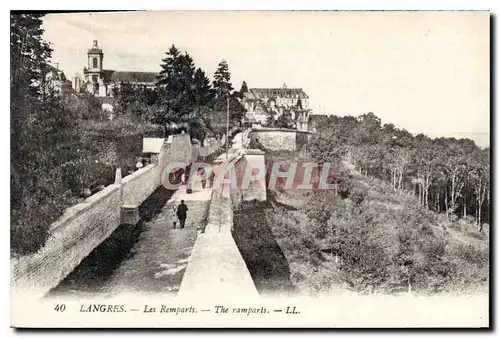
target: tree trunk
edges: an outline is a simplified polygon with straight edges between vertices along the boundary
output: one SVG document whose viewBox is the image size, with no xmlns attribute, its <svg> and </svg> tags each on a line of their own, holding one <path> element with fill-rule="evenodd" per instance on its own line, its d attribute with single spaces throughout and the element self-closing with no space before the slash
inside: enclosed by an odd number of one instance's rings
<svg viewBox="0 0 500 338">
<path fill-rule="evenodd" d="M 479 225 L 478 216 L 479 212 L 478 214 L 478 203 L 477 198 L 476 196 L 475 207 L 475 221 L 476 225 Z"/>
<path fill-rule="evenodd" d="M 483 195 L 479 197 L 478 212 L 478 222 L 480 229 L 479 227 L 479 232 L 482 232 L 483 230 L 483 226 L 481 221 L 482 205 L 484 201 L 484 192 Z"/>
<path fill-rule="evenodd" d="M 428 189 L 429 188 L 425 187 L 424 192 L 424 207 L 428 207 Z"/>
<path fill-rule="evenodd" d="M 445 203 L 445 210 L 447 218 L 448 220 L 448 210 L 447 195 L 447 186 L 446 184 L 445 189 L 444 201 Z"/>
<path fill-rule="evenodd" d="M 425 206 L 427 206 L 429 210 L 429 184 L 430 186 L 429 181 L 429 177 L 426 178 L 425 191 L 425 201 L 424 199 Z"/>
<path fill-rule="evenodd" d="M 463 205 L 463 216 L 465 219 L 467 215 L 466 206 L 466 194 L 464 189 Z"/>
<path fill-rule="evenodd" d="M 439 214 L 440 211 L 440 192 L 441 188 L 438 188 L 437 198 L 437 202 L 438 208 L 437 210 Z"/>
<path fill-rule="evenodd" d="M 477 210 L 478 218 L 479 232 L 482 233 L 483 231 L 483 226 L 481 222 L 481 203 L 479 203 L 478 206 L 478 212 Z"/>
<path fill-rule="evenodd" d="M 451 190 L 452 188 L 451 195 L 451 205 L 453 209 L 455 206 L 455 176 L 453 173 L 451 183 Z"/>
</svg>

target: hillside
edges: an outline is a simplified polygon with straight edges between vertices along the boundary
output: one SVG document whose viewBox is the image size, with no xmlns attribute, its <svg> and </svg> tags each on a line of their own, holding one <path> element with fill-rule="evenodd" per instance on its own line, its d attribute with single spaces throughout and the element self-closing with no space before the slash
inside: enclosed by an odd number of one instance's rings
<svg viewBox="0 0 500 338">
<path fill-rule="evenodd" d="M 488 230 L 486 226 L 482 234 L 477 231 L 474 217 L 448 220 L 445 214 L 438 214 L 419 205 L 418 196 L 406 191 L 397 190 L 382 180 L 363 176 L 347 162 L 343 162 L 342 167 L 347 173 L 342 183 L 344 192 L 337 194 L 332 191 L 288 191 L 279 185 L 274 190 L 268 190 L 268 202 L 248 202 L 235 211 L 235 239 L 260 292 L 288 291 L 312 295 L 350 290 L 363 293 L 405 293 L 409 291 L 416 294 L 485 292 L 488 288 L 489 244 Z M 267 154 L 268 164 L 278 159 L 282 161 L 298 161 L 292 153 L 276 155 Z"/>
</svg>

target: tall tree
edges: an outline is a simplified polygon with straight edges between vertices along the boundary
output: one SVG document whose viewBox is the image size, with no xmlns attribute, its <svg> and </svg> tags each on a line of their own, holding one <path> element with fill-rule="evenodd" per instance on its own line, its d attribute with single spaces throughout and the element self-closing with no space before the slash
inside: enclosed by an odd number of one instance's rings
<svg viewBox="0 0 500 338">
<path fill-rule="evenodd" d="M 201 106 L 205 106 L 211 103 L 215 97 L 215 92 L 211 85 L 210 81 L 206 75 L 204 71 L 198 68 L 194 74 L 195 98 L 197 109 L 198 111 Z"/>
<path fill-rule="evenodd" d="M 490 184 L 490 159 L 489 148 L 476 152 L 471 172 L 471 181 L 473 182 L 476 204 L 476 218 L 479 228 L 480 233 L 483 231 L 483 227 L 481 218 L 483 205 L 488 193 Z"/>
<path fill-rule="evenodd" d="M 76 150 L 80 142 L 80 132 L 77 116 L 63 106 L 61 99 L 54 90 L 51 80 L 46 77 L 50 67 L 51 48 L 47 42 L 43 40 L 42 14 L 10 14 L 11 30 L 10 42 L 11 50 L 11 157 L 16 160 L 11 161 L 11 216 L 12 220 L 11 239 L 13 248 L 21 252 L 34 252 L 45 242 L 48 227 L 66 206 L 68 192 L 72 191 L 74 179 L 78 175 L 76 161 L 78 159 Z"/>
<path fill-rule="evenodd" d="M 299 109 L 303 109 L 302 106 L 302 102 L 300 96 L 297 101 L 296 107 Z"/>
<path fill-rule="evenodd" d="M 475 211 L 477 225 L 482 224 L 488 215 L 486 212 L 490 206 L 489 169 L 489 150 L 481 150 L 471 139 L 462 139 L 446 138 L 432 139 L 422 134 L 414 136 L 406 130 L 397 128 L 391 124 L 381 124 L 381 120 L 373 113 L 367 113 L 356 118 L 351 116 L 342 117 L 332 116 L 325 119 L 318 126 L 317 133 L 310 141 L 308 147 L 309 154 L 315 158 L 324 160 L 340 157 L 350 162 L 364 175 L 382 178 L 391 183 L 395 189 L 403 190 L 408 187 L 408 182 L 414 182 L 410 188 L 418 197 L 421 206 L 441 212 L 446 211 L 448 216 L 461 206 L 463 210 L 453 214 L 466 216 L 469 211 Z"/>
<path fill-rule="evenodd" d="M 47 73 L 52 50 L 47 42 L 43 40 L 42 36 L 43 32 L 42 25 L 43 14 L 11 14 L 10 19 L 11 23 L 10 42 L 11 68 L 11 89 L 16 89 L 10 93 L 15 97 L 18 95 L 22 96 L 21 90 L 28 89 L 29 93 L 35 96 L 39 95 L 40 86 L 36 84 L 43 80 L 41 76 Z"/>
<path fill-rule="evenodd" d="M 214 76 L 213 85 L 216 95 L 214 110 L 217 114 L 225 113 L 228 108 L 228 99 L 229 103 L 230 119 L 234 122 L 239 122 L 243 116 L 246 110 L 238 99 L 238 94 L 233 92 L 233 87 L 230 81 L 231 75 L 229 71 L 229 67 L 226 61 L 222 60 L 219 64 Z"/>
<path fill-rule="evenodd" d="M 179 68 L 179 60 L 181 53 L 173 44 L 172 45 L 166 54 L 166 58 L 162 59 L 163 64 L 161 64 L 162 70 L 158 75 L 156 85 L 160 87 L 166 86 L 173 82 L 177 74 L 176 74 Z"/>
<path fill-rule="evenodd" d="M 161 108 L 156 110 L 154 118 L 154 122 L 167 127 L 169 123 L 177 123 L 188 120 L 196 107 L 195 81 L 194 83 L 195 68 L 193 60 L 187 52 L 181 53 L 173 44 L 161 63 L 162 70 L 159 74 L 156 85 L 158 94 L 158 103 Z"/>
<path fill-rule="evenodd" d="M 244 98 L 246 92 L 247 94 L 248 90 L 248 87 L 245 81 L 243 81 L 240 89 L 237 93 L 238 98 L 241 100 Z"/>
<path fill-rule="evenodd" d="M 243 80 L 242 85 L 240 89 L 240 92 L 242 95 L 248 92 L 248 87 L 246 81 L 244 81 Z"/>
<path fill-rule="evenodd" d="M 228 63 L 223 59 L 219 64 L 217 69 L 214 75 L 213 86 L 216 92 L 217 99 L 225 99 L 232 93 L 233 89 L 232 85 L 230 81 L 231 79 L 231 75 L 229 69 Z"/>
<path fill-rule="evenodd" d="M 449 212 L 454 213 L 458 206 L 457 200 L 461 196 L 465 183 L 466 174 L 465 159 L 465 155 L 462 148 L 458 146 L 452 141 L 448 141 L 444 148 L 443 160 L 441 161 L 441 165 L 449 180 L 450 184 L 450 195 L 451 199 Z"/>
</svg>

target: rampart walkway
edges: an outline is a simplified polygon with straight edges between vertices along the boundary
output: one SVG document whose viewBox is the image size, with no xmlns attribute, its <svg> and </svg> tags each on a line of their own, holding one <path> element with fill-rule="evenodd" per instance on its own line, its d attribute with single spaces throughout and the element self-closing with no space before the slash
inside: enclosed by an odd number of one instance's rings
<svg viewBox="0 0 500 338">
<path fill-rule="evenodd" d="M 177 291 L 183 277 L 198 231 L 204 224 L 211 194 L 211 189 L 196 190 L 191 194 L 186 194 L 186 187 L 182 186 L 166 204 L 159 215 L 153 220 L 145 224 L 145 228 L 132 252 L 133 256 L 121 264 L 114 274 L 107 286 L 110 293 L 131 292 L 138 294 L 146 292 L 160 293 Z M 183 198 L 189 209 L 185 227 L 181 230 L 178 222 L 175 230 L 172 221 L 177 220 L 172 207 L 178 205 Z"/>
<path fill-rule="evenodd" d="M 199 235 L 194 246 L 177 298 L 196 300 L 201 299 L 206 302 L 227 300 L 232 301 L 239 299 L 243 294 L 246 299 L 258 299 L 258 293 L 250 274 L 233 238 L 232 233 L 233 218 L 231 197 L 227 187 L 221 191 L 214 190 L 209 210 L 208 221 L 205 231 Z M 228 161 L 222 159 L 224 164 L 237 162 L 240 157 L 234 153 Z M 233 149 L 240 150 L 247 145 L 236 141 L 233 145 Z M 236 135 L 234 139 L 238 140 L 241 135 Z M 216 171 L 221 170 L 219 165 Z"/>
</svg>

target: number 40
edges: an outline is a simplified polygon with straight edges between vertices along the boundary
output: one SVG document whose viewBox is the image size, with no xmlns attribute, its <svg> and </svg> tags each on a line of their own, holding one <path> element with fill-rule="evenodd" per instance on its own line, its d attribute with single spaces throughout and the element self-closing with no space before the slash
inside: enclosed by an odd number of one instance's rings
<svg viewBox="0 0 500 338">
<path fill-rule="evenodd" d="M 57 304 L 54 309 L 55 311 L 60 312 L 64 312 L 65 310 L 65 304 Z"/>
</svg>

